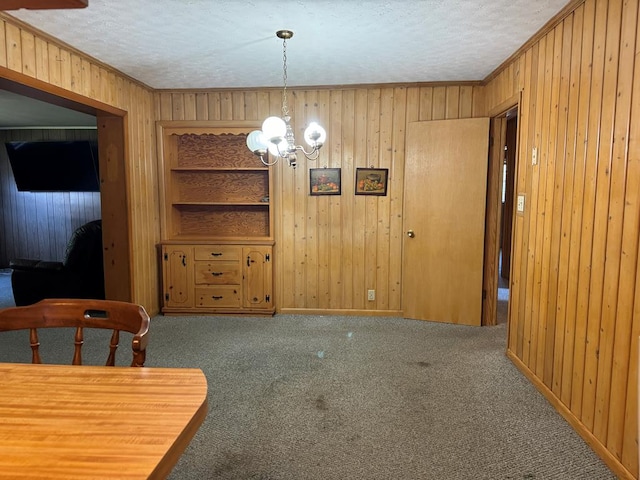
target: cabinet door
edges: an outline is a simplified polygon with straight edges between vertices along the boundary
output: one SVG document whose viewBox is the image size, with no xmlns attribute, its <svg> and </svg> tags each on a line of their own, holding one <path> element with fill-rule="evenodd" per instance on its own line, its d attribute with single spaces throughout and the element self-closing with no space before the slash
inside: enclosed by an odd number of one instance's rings
<svg viewBox="0 0 640 480">
<path fill-rule="evenodd" d="M 272 248 L 269 246 L 254 246 L 243 248 L 244 301 L 244 308 L 257 308 L 264 309 L 273 307 L 273 301 L 272 286 L 273 282 L 272 275 Z"/>
<path fill-rule="evenodd" d="M 163 246 L 162 256 L 163 266 L 163 301 L 165 307 L 194 307 L 193 293 L 194 289 L 193 282 L 193 269 L 192 248 L 187 246 L 169 245 L 171 246 Z"/>
</svg>

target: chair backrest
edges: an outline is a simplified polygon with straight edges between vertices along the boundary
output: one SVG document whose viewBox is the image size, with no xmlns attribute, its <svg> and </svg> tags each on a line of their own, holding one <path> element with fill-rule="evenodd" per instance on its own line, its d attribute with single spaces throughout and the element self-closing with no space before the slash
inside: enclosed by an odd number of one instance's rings
<svg viewBox="0 0 640 480">
<path fill-rule="evenodd" d="M 115 356 L 119 340 L 119 331 L 133 333 L 132 346 L 133 358 L 131 366 L 142 367 L 145 361 L 150 317 L 142 306 L 126 302 L 107 300 L 79 299 L 46 299 L 32 305 L 8 308 L 0 310 L 0 332 L 18 330 L 30 330 L 30 341 L 32 352 L 32 363 L 42 363 L 39 350 L 38 328 L 75 327 L 73 365 L 82 365 L 82 348 L 84 341 L 83 328 L 95 328 L 113 330 L 111 337 L 106 365 L 111 366 L 115 365 Z"/>
</svg>

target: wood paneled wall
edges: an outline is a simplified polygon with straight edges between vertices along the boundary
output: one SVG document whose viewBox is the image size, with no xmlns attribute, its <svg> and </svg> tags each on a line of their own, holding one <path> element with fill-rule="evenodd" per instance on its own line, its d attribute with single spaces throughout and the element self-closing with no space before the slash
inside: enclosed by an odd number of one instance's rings
<svg viewBox="0 0 640 480">
<path fill-rule="evenodd" d="M 8 15 L 0 12 L 0 66 L 18 74 L 69 92 L 79 101 L 85 98 L 125 111 L 126 163 L 126 176 L 120 180 L 127 185 L 130 247 L 132 300 L 145 306 L 152 314 L 159 311 L 159 282 L 156 246 L 160 237 L 154 113 L 153 95 L 151 90 L 103 64 L 37 31 Z M 108 211 L 122 202 L 102 202 L 103 215 L 122 215 L 121 211 Z"/>
<path fill-rule="evenodd" d="M 10 141 L 69 140 L 97 139 L 96 130 L 68 130 L 59 129 L 55 130 L 0 130 L 0 223 L 2 231 L 0 237 L 0 268 L 7 268 L 11 259 L 24 258 L 62 261 L 67 243 L 75 229 L 86 222 L 101 218 L 100 194 L 96 192 L 18 192 L 4 144 Z"/>
<path fill-rule="evenodd" d="M 519 126 L 519 151 L 516 192 L 527 196 L 524 215 L 516 216 L 514 227 L 508 353 L 586 439 L 623 478 L 638 477 L 637 394 L 638 337 L 640 333 L 640 288 L 638 262 L 640 219 L 640 81 L 638 0 L 588 0 L 579 4 L 552 29 L 524 51 L 488 83 L 486 95 L 489 110 L 514 95 L 521 95 Z M 538 165 L 532 165 L 532 150 L 538 151 Z"/>
<path fill-rule="evenodd" d="M 448 84 L 429 86 L 376 86 L 357 88 L 289 89 L 289 101 L 297 142 L 303 141 L 302 132 L 309 121 L 317 120 L 327 129 L 328 139 L 315 163 L 301 159 L 296 170 L 280 163 L 272 167 L 274 173 L 276 309 L 280 312 L 311 312 L 396 315 L 401 312 L 401 268 L 403 233 L 403 217 L 402 213 L 405 129 L 409 121 L 479 116 L 485 113 L 481 86 Z M 159 92 L 156 99 L 157 115 L 160 120 L 259 120 L 281 113 L 281 90 Z M 389 169 L 388 195 L 383 197 L 355 196 L 355 168 L 370 166 Z M 309 195 L 309 168 L 341 168 L 342 195 L 325 197 Z M 376 289 L 376 301 L 367 301 L 367 289 Z"/>
<path fill-rule="evenodd" d="M 326 311 L 348 313 L 396 313 L 400 310 L 404 139 L 407 121 L 481 116 L 519 97 L 519 157 L 516 193 L 526 194 L 526 210 L 514 223 L 508 354 L 621 476 L 638 476 L 637 408 L 637 374 L 640 298 L 638 261 L 640 209 L 639 188 L 640 76 L 638 55 L 638 0 L 585 0 L 571 12 L 490 78 L 487 85 L 417 85 L 319 89 L 291 89 L 290 101 L 298 139 L 309 120 L 318 119 L 327 129 L 329 138 L 316 164 L 301 163 L 296 171 L 282 165 L 275 166 L 276 248 L 276 297 L 279 311 Z M 280 90 L 175 92 L 156 93 L 76 51 L 32 30 L 8 16 L 0 13 L 0 66 L 127 111 L 127 186 L 132 246 L 133 298 L 155 313 L 158 309 L 157 261 L 155 247 L 159 239 L 159 212 L 154 120 L 258 120 L 280 112 Z M 389 195 L 377 198 L 353 196 L 355 167 L 372 166 L 390 168 Z M 342 196 L 309 197 L 308 193 L 309 166 L 342 168 Z M 376 302 L 365 302 L 366 289 L 377 289 Z M 538 165 L 531 165 L 532 148 L 538 148 Z"/>
</svg>

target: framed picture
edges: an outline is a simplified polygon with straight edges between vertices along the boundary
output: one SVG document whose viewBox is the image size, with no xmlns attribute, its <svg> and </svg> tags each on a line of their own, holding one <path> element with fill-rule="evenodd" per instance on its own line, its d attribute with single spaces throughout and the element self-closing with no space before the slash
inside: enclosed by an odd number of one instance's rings
<svg viewBox="0 0 640 480">
<path fill-rule="evenodd" d="M 310 169 L 310 195 L 341 195 L 341 168 L 317 168 L 315 169 Z"/>
<path fill-rule="evenodd" d="M 387 194 L 388 176 L 388 168 L 356 168 L 356 174 L 355 195 L 375 195 L 386 196 Z"/>
</svg>

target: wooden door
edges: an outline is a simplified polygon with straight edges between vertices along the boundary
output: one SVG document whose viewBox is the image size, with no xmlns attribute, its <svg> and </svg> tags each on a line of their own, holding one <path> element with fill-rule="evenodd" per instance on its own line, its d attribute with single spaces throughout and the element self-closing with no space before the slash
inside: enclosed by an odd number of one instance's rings
<svg viewBox="0 0 640 480">
<path fill-rule="evenodd" d="M 481 322 L 485 209 L 488 156 L 489 118 L 472 119 L 413 122 L 408 125 L 405 176 L 405 235 L 403 261 L 403 309 L 405 317 L 410 318 L 480 326 Z"/>
</svg>

